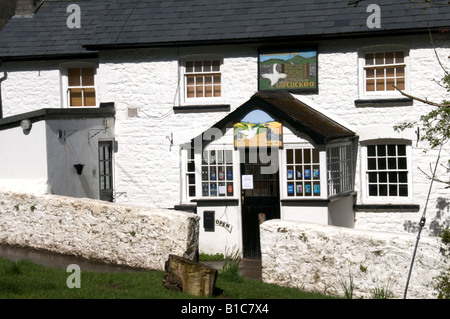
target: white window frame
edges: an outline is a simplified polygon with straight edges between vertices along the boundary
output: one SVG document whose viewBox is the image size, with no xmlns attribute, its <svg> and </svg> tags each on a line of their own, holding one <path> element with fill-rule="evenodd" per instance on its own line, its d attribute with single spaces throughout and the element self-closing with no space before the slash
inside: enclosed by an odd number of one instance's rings
<svg viewBox="0 0 450 319">
<path fill-rule="evenodd" d="M 344 142 L 336 144 L 327 145 L 326 149 L 327 155 L 327 182 L 328 192 L 329 196 L 336 196 L 354 191 L 355 186 L 354 151 L 353 147 L 353 143 L 351 142 Z M 332 174 L 332 166 L 337 166 L 337 172 L 339 173 L 339 177 L 338 177 L 340 188 L 339 192 L 333 193 L 333 180 L 337 180 Z M 333 149 L 337 149 L 339 160 L 334 162 L 330 162 L 330 158 L 327 153 Z M 343 160 L 342 154 L 348 146 L 350 149 L 350 154 L 344 154 L 347 156 L 346 160 Z M 349 185 L 345 184 L 347 180 L 351 184 Z"/>
<path fill-rule="evenodd" d="M 64 63 L 60 65 L 61 83 L 61 99 L 62 103 L 61 108 L 72 108 L 74 109 L 79 108 L 96 108 L 99 106 L 99 102 L 98 77 L 98 62 L 70 62 L 68 63 Z M 96 105 L 94 106 L 70 106 L 69 101 L 68 68 L 94 68 L 94 86 L 92 87 L 95 91 Z"/>
<path fill-rule="evenodd" d="M 282 151 L 282 161 L 280 161 L 280 173 L 281 195 L 281 199 L 286 200 L 311 200 L 326 199 L 328 196 L 327 178 L 326 169 L 326 153 L 325 149 L 315 147 L 310 144 L 285 144 Z M 287 150 L 291 150 L 302 149 L 315 149 L 319 150 L 319 172 L 320 192 L 320 196 L 296 196 L 296 189 L 294 184 L 294 196 L 288 196 L 288 187 L 287 185 L 289 181 L 287 177 L 288 170 L 288 166 L 291 166 L 287 162 Z M 312 188 L 312 195 L 314 191 Z"/>
<path fill-rule="evenodd" d="M 180 77 L 179 81 L 180 91 L 180 95 L 182 99 L 181 104 L 189 106 L 190 105 L 209 105 L 222 104 L 224 100 L 225 91 L 224 90 L 224 60 L 222 56 L 216 55 L 195 55 L 193 56 L 186 56 L 180 59 Z M 199 97 L 189 98 L 187 95 L 187 85 L 186 78 L 187 74 L 186 69 L 186 62 L 190 61 L 196 62 L 203 61 L 220 61 L 220 71 L 216 72 L 211 71 L 206 73 L 220 73 L 221 79 L 221 97 Z"/>
<path fill-rule="evenodd" d="M 196 199 L 209 199 L 213 200 L 234 199 L 238 199 L 240 194 L 240 177 L 239 156 L 239 152 L 235 151 L 234 146 L 232 145 L 212 145 L 204 148 L 201 154 L 195 153 L 196 173 Z M 231 166 L 233 167 L 233 175 L 231 180 L 227 180 L 226 171 L 225 172 L 225 179 L 222 181 L 226 183 L 228 181 L 233 183 L 233 195 L 219 196 L 219 189 L 217 189 L 217 196 L 203 196 L 202 183 L 203 185 L 202 174 L 202 161 L 203 153 L 211 151 L 231 151 L 232 157 L 233 162 Z M 216 172 L 217 176 L 216 179 L 219 184 L 220 180 L 218 178 L 218 172 Z"/>
<path fill-rule="evenodd" d="M 404 52 L 405 76 L 405 88 L 403 91 L 410 94 L 410 73 L 409 50 L 406 46 L 396 45 L 384 45 L 380 46 L 376 46 L 366 47 L 359 50 L 358 53 L 358 72 L 359 94 L 360 99 L 381 99 L 404 98 L 402 94 L 396 90 L 388 91 L 379 91 L 367 92 L 366 87 L 365 56 L 367 54 L 371 54 L 391 52 L 402 51 Z"/>
<path fill-rule="evenodd" d="M 407 140 L 387 139 L 380 140 L 365 141 L 361 143 L 361 188 L 363 204 L 404 204 L 411 203 L 413 199 L 412 166 L 412 148 L 411 141 Z M 369 196 L 368 166 L 367 162 L 368 158 L 367 146 L 372 145 L 393 145 L 391 144 L 400 145 L 406 145 L 407 177 L 408 196 Z"/>
<path fill-rule="evenodd" d="M 181 146 L 180 152 L 180 156 L 181 186 L 181 203 L 186 204 L 192 204 L 192 200 L 194 200 L 197 196 L 197 183 L 198 179 L 196 172 L 196 168 L 195 168 L 194 174 L 195 178 L 195 190 L 196 196 L 189 196 L 189 176 L 192 172 L 188 172 L 188 164 L 190 160 L 188 157 L 191 148 L 190 144 L 186 144 Z M 194 160 L 193 158 L 194 168 L 196 166 L 195 159 L 195 150 L 194 153 Z"/>
</svg>

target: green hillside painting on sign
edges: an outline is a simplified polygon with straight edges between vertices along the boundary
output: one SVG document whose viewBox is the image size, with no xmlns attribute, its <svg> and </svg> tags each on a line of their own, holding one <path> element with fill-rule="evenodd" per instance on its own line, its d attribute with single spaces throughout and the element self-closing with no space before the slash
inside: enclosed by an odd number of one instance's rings
<svg viewBox="0 0 450 319">
<path fill-rule="evenodd" d="M 259 91 L 275 91 L 282 90 L 296 92 L 313 92 L 318 90 L 317 73 L 317 49 L 276 50 L 271 49 L 261 50 L 259 56 Z"/>
</svg>

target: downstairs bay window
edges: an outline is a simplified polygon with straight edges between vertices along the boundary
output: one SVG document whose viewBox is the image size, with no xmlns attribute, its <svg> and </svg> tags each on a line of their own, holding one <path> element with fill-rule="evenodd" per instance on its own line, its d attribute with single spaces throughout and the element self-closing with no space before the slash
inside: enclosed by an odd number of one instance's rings
<svg viewBox="0 0 450 319">
<path fill-rule="evenodd" d="M 295 149 L 286 149 L 286 177 L 287 183 L 286 194 L 288 198 L 319 197 L 322 195 L 322 188 L 320 177 L 321 173 L 320 164 L 319 150 L 312 148 L 297 148 Z"/>
<path fill-rule="evenodd" d="M 327 162 L 328 184 L 328 196 L 336 195 L 353 191 L 354 189 L 354 169 L 353 146 L 350 142 L 348 143 L 327 147 Z"/>
<path fill-rule="evenodd" d="M 354 184 L 355 172 L 354 165 L 355 163 L 353 150 L 354 148 L 353 142 L 349 141 L 333 145 L 327 145 L 325 150 L 314 148 L 305 148 L 299 147 L 285 150 L 285 172 L 286 178 L 285 195 L 287 199 L 291 199 L 326 198 L 342 194 L 346 194 L 354 191 Z"/>
<path fill-rule="evenodd" d="M 211 150 L 204 150 L 203 152 L 201 164 L 201 196 L 204 198 L 233 197 L 235 193 L 235 188 L 234 177 L 235 173 L 233 157 L 233 150 L 213 149 Z"/>
</svg>

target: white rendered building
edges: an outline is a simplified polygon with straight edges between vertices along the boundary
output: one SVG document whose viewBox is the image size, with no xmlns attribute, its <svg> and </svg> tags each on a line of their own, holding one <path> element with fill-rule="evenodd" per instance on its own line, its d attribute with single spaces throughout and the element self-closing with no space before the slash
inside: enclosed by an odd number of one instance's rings
<svg viewBox="0 0 450 319">
<path fill-rule="evenodd" d="M 186 2 L 146 0 L 132 2 L 122 1 L 89 0 L 70 3 L 46 0 L 34 8 L 33 1 L 18 1 L 18 13 L 0 33 L 1 84 L 0 155 L 0 191 L 15 190 L 108 200 L 118 202 L 192 211 L 200 216 L 200 252 L 213 253 L 238 249 L 247 258 L 259 258 L 259 224 L 268 219 L 279 218 L 355 228 L 399 232 L 415 232 L 428 196 L 430 164 L 434 167 L 438 152 L 419 140 L 418 127 L 400 132 L 394 130 L 395 125 L 415 120 L 435 108 L 402 95 L 394 86 L 411 95 L 442 102 L 449 93 L 436 83 L 445 75 L 438 61 L 449 71 L 450 40 L 449 29 L 450 6 L 413 5 L 408 1 L 373 1 L 379 10 L 369 11 L 364 1 L 355 7 L 344 1 L 282 1 L 215 1 L 210 3 L 194 0 Z M 435 182 L 429 202 L 426 227 L 428 234 L 435 235 L 449 224 L 449 192 L 445 184 Z M 447 163 L 450 147 L 444 145 L 438 175 L 448 180 Z M 23 120 L 29 120 L 30 128 L 19 128 Z M 83 164 L 82 172 L 76 170 L 75 164 Z"/>
</svg>

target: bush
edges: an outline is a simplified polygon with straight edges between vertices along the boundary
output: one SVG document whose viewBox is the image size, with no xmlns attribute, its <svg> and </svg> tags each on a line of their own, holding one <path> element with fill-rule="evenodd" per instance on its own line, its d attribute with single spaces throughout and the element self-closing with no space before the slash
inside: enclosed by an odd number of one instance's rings
<svg viewBox="0 0 450 319">
<path fill-rule="evenodd" d="M 442 271 L 440 275 L 435 278 L 437 282 L 436 288 L 439 292 L 438 299 L 450 299 L 450 266 L 444 271 Z M 447 226 L 440 234 L 441 241 L 444 245 L 444 247 L 441 247 L 441 251 L 442 255 L 448 259 L 450 255 L 450 230 Z"/>
</svg>

